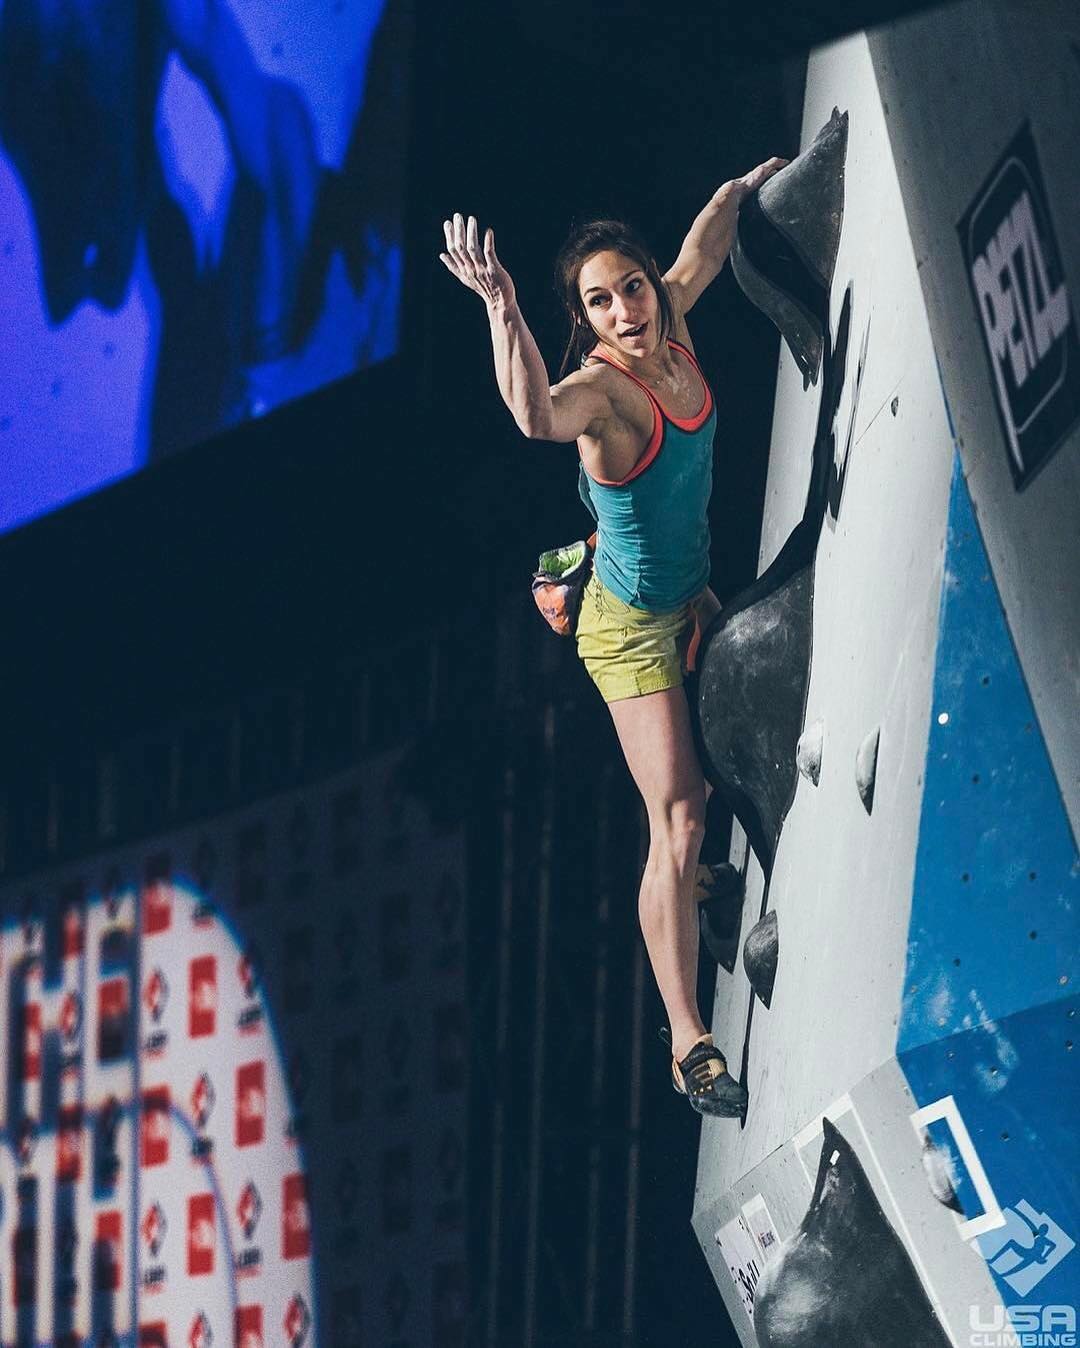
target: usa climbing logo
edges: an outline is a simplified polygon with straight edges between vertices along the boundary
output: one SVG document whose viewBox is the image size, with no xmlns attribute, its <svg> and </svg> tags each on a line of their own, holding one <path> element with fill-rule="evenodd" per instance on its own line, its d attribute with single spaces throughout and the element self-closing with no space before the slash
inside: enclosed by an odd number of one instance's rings
<svg viewBox="0 0 1080 1348">
<path fill-rule="evenodd" d="M 992 1271 L 1015 1293 L 1022 1304 L 970 1307 L 970 1348 L 1004 1348 L 1016 1344 L 1048 1348 L 1077 1344 L 1077 1311 L 1075 1305 L 1027 1303 L 1028 1296 L 1075 1247 L 1075 1242 L 1051 1217 L 1023 1200 L 1001 1210 L 1005 1224 L 979 1237 L 975 1243 Z"/>
<path fill-rule="evenodd" d="M 1037 1211 L 1024 1199 L 1014 1206 L 1001 1209 L 1005 1224 L 979 1237 L 977 1243 L 981 1253 L 994 1273 L 1000 1277 L 1021 1297 L 1026 1297 L 1075 1248 L 1075 1242 L 1046 1213 Z"/>
</svg>

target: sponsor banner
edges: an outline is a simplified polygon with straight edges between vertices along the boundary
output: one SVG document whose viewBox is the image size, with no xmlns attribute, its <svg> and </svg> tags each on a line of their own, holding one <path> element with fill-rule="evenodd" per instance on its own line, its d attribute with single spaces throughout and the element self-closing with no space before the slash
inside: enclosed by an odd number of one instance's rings
<svg viewBox="0 0 1080 1348">
<path fill-rule="evenodd" d="M 189 1276 L 198 1277 L 212 1274 L 214 1270 L 216 1241 L 216 1232 L 214 1196 L 211 1192 L 191 1195 L 188 1200 L 187 1241 L 187 1271 Z"/>
<path fill-rule="evenodd" d="M 188 1035 L 192 1039 L 209 1037 L 215 1035 L 218 1000 L 217 991 L 217 961 L 214 955 L 203 955 L 191 960 L 189 967 L 189 1006 Z"/>
<path fill-rule="evenodd" d="M 307 1182 L 305 1174 L 290 1174 L 283 1179 L 282 1220 L 282 1257 L 287 1260 L 306 1258 L 310 1253 L 310 1220 L 307 1196 Z"/>
<path fill-rule="evenodd" d="M 237 1147 L 255 1146 L 264 1140 L 266 1111 L 265 1064 L 260 1060 L 239 1066 L 236 1073 L 236 1096 L 235 1142 Z"/>
<path fill-rule="evenodd" d="M 168 1086 L 157 1086 L 143 1091 L 140 1140 L 140 1165 L 144 1168 L 166 1165 L 169 1157 L 170 1119 L 170 1094 Z"/>
<path fill-rule="evenodd" d="M 1026 486 L 1080 421 L 1080 345 L 1076 325 L 1076 296 L 1069 291 L 1032 130 L 1026 122 L 1016 133 L 959 222 L 957 227 L 991 374 L 1009 467 L 1017 490 Z"/>
<path fill-rule="evenodd" d="M 36 877 L 32 893 L 0 890 L 0 910 L 15 915 L 0 930 L 0 989 L 6 996 L 0 1054 L 9 1064 L 7 1091 L 17 1093 L 10 1166 L 0 1172 L 0 1211 L 7 1233 L 6 1323 L 33 1325 L 36 1338 L 69 1348 L 167 1344 L 171 1348 L 312 1348 L 317 1343 L 402 1342 L 409 1330 L 385 1320 L 385 1268 L 434 1266 L 426 1237 L 437 1229 L 440 1261 L 455 1265 L 464 1230 L 448 1205 L 460 1204 L 465 1097 L 461 1055 L 463 987 L 453 962 L 438 953 L 458 932 L 460 902 L 435 898 L 464 893 L 460 843 L 441 834 L 432 861 L 408 805 L 382 817 L 377 786 L 361 787 L 361 778 L 382 770 L 370 765 L 292 797 L 99 858 L 78 876 Z M 388 895 L 410 915 L 411 953 L 391 939 L 384 988 L 379 916 Z M 430 1059 L 439 1109 L 423 1110 L 414 1077 L 432 1023 L 447 1040 Z M 400 1142 L 384 1159 L 369 1146 L 386 1118 Z M 446 1281 L 444 1338 L 455 1334 L 456 1281 Z M 438 1157 L 431 1195 L 414 1183 L 418 1172 Z M 323 1290 L 315 1294 L 317 1257 L 325 1266 Z"/>
</svg>

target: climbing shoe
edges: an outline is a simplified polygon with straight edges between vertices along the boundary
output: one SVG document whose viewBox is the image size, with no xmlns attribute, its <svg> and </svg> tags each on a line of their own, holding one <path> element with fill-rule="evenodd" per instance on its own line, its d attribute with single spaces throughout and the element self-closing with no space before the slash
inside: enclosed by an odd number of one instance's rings
<svg viewBox="0 0 1080 1348">
<path fill-rule="evenodd" d="M 687 1097 L 693 1108 L 703 1115 L 738 1118 L 745 1115 L 748 1099 L 747 1091 L 730 1076 L 724 1056 L 713 1043 L 711 1034 L 705 1034 L 697 1040 L 682 1060 L 672 1059 L 672 1079 L 674 1090 Z M 665 1029 L 660 1032 L 663 1040 L 671 1047 L 670 1033 Z"/>
</svg>

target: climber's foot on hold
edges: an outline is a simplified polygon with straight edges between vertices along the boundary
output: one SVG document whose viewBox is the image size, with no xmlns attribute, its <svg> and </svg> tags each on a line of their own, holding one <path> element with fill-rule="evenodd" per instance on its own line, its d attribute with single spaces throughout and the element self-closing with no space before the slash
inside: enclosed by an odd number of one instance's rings
<svg viewBox="0 0 1080 1348">
<path fill-rule="evenodd" d="M 711 1034 L 704 1034 L 696 1040 L 681 1059 L 672 1058 L 672 1084 L 677 1092 L 686 1096 L 693 1108 L 703 1115 L 734 1118 L 742 1118 L 745 1114 L 748 1100 L 746 1089 L 730 1076 L 724 1056 L 713 1043 Z M 662 1029 L 661 1036 L 670 1047 L 670 1034 Z"/>
</svg>

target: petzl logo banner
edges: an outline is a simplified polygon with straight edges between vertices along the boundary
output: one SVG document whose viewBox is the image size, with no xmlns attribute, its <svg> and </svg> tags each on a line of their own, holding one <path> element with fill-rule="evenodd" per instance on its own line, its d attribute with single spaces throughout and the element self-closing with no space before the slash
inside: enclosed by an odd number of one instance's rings
<svg viewBox="0 0 1080 1348">
<path fill-rule="evenodd" d="M 1080 418 L 1080 352 L 1075 319 L 1030 127 L 1023 125 L 959 223 L 958 232 L 989 359 L 1010 468 L 1017 489 L 1023 488 L 1056 450 Z"/>
</svg>

